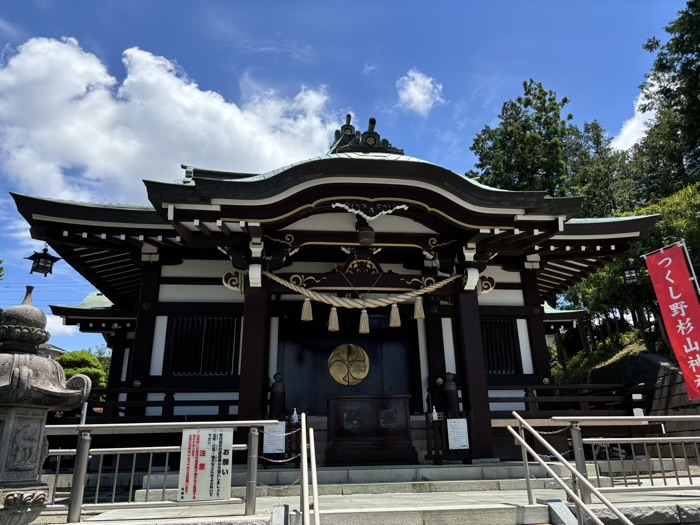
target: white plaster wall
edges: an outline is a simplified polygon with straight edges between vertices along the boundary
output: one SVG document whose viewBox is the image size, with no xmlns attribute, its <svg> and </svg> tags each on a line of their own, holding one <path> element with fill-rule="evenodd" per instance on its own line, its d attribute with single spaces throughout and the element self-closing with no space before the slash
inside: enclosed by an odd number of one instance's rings
<svg viewBox="0 0 700 525">
<path fill-rule="evenodd" d="M 498 283 L 496 283 L 495 289 L 489 293 L 478 296 L 478 305 L 509 306 L 524 306 L 524 298 L 521 290 L 498 290 Z"/>
<path fill-rule="evenodd" d="M 203 392 L 201 393 L 175 393 L 175 401 L 207 401 L 230 400 L 239 400 L 239 392 L 221 392 L 209 393 Z M 179 416 L 186 415 L 209 415 L 214 416 L 218 415 L 218 406 L 188 406 L 186 407 L 175 407 L 174 411 L 174 415 Z M 162 416 L 162 407 L 146 407 L 146 416 Z M 147 401 L 163 402 L 165 395 L 160 393 L 149 393 L 147 396 Z M 230 407 L 229 415 L 237 415 L 237 407 Z"/>
<path fill-rule="evenodd" d="M 496 282 L 496 288 L 499 282 L 506 283 L 520 283 L 521 279 L 520 272 L 512 272 L 503 270 L 500 266 L 487 266 L 482 275 L 493 277 Z"/>
<path fill-rule="evenodd" d="M 162 407 L 156 406 L 146 407 L 145 412 L 145 416 L 162 416 Z M 161 402 L 161 405 L 164 400 L 165 394 L 159 393 L 148 393 L 146 400 L 149 401 Z"/>
<path fill-rule="evenodd" d="M 220 303 L 224 302 L 241 303 L 244 301 L 244 296 L 221 285 L 198 285 L 164 284 L 160 286 L 158 298 L 159 302 L 215 302 Z"/>
<path fill-rule="evenodd" d="M 452 319 L 444 316 L 441 320 L 442 328 L 445 368 L 446 372 L 457 373 L 454 341 Z"/>
<path fill-rule="evenodd" d="M 269 325 L 269 357 L 268 364 L 269 362 L 268 375 L 270 380 L 272 383 L 274 374 L 278 372 L 278 345 L 279 323 L 279 317 L 271 317 Z"/>
<path fill-rule="evenodd" d="M 326 213 L 317 215 L 299 220 L 284 228 L 280 231 L 326 231 L 355 232 L 357 218 L 354 214 L 347 212 L 340 212 L 338 213 Z M 430 234 L 436 235 L 435 231 L 409 218 L 391 215 L 384 215 L 370 221 L 371 226 L 376 232 L 387 233 L 407 233 Z"/>
<path fill-rule="evenodd" d="M 525 403 L 517 402 L 490 402 L 490 410 L 495 411 L 525 411 Z M 525 395 L 524 390 L 517 390 L 489 390 L 488 392 L 489 398 L 495 398 L 520 397 Z"/>
<path fill-rule="evenodd" d="M 199 400 L 203 401 L 232 400 L 239 400 L 239 392 L 217 392 L 215 393 L 175 393 L 175 401 L 195 401 Z M 185 415 L 209 415 L 214 416 L 218 415 L 218 406 L 190 406 L 188 407 L 175 407 L 174 415 L 178 416 Z M 229 415 L 238 415 L 237 406 L 233 407 L 229 407 Z"/>
<path fill-rule="evenodd" d="M 231 263 L 227 260 L 184 260 L 180 265 L 164 266 L 161 269 L 161 277 L 222 277 L 227 272 L 232 271 Z"/>
<path fill-rule="evenodd" d="M 523 374 L 534 374 L 534 367 L 528 327 L 526 319 L 517 319 L 516 321 L 519 343 L 522 367 Z"/>
<path fill-rule="evenodd" d="M 130 347 L 126 347 L 124 351 L 124 355 L 120 377 L 120 381 L 126 381 L 127 373 L 129 364 L 130 352 Z"/>
<path fill-rule="evenodd" d="M 168 318 L 167 316 L 156 316 L 154 330 L 150 367 L 150 376 L 162 376 L 163 365 L 165 349 L 165 343 L 167 330 Z"/>
<path fill-rule="evenodd" d="M 428 383 L 428 352 L 426 331 L 425 324 L 425 320 L 421 319 L 416 320 L 417 326 L 417 333 L 418 341 L 421 384 L 422 392 L 427 392 L 429 386 Z M 424 412 L 428 410 L 427 401 L 423 395 L 423 410 Z"/>
</svg>

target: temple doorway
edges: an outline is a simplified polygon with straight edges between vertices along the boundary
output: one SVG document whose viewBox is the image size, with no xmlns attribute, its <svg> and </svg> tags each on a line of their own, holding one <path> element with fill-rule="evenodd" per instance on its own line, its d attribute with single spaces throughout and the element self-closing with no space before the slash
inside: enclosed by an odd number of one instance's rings
<svg viewBox="0 0 700 525">
<path fill-rule="evenodd" d="M 406 394 L 411 395 L 409 406 L 411 412 L 422 412 L 422 393 L 415 321 L 406 316 L 402 326 L 398 328 L 389 328 L 389 316 L 381 312 L 369 312 L 370 334 L 358 334 L 360 315 L 358 311 L 343 311 L 339 318 L 340 330 L 336 332 L 328 332 L 326 324 L 327 314 L 321 307 L 314 310 L 314 321 L 303 322 L 290 316 L 280 317 L 278 357 L 279 366 L 285 377 L 288 410 L 295 408 L 310 415 L 327 416 L 327 401 L 329 397 L 357 395 L 387 395 Z M 358 347 L 365 353 L 369 369 L 365 378 L 360 381 L 335 380 L 329 369 L 329 358 L 335 349 L 349 344 Z"/>
</svg>

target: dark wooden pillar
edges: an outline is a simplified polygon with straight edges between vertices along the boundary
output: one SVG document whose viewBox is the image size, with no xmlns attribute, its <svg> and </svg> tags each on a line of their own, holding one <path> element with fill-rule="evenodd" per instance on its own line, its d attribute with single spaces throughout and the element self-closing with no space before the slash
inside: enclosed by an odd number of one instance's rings
<svg viewBox="0 0 700 525">
<path fill-rule="evenodd" d="M 111 358 L 109 375 L 107 381 L 107 389 L 111 390 L 106 396 L 106 400 L 110 405 L 106 411 L 106 416 L 111 417 L 116 417 L 117 415 L 114 404 L 118 401 L 118 390 L 120 385 L 122 368 L 125 356 L 126 341 L 126 331 L 117 330 L 112 341 L 111 352 Z"/>
<path fill-rule="evenodd" d="M 267 383 L 267 363 L 269 347 L 268 291 L 264 288 L 246 288 L 244 302 L 240 387 L 239 396 L 238 419 L 246 420 L 262 418 L 265 414 Z M 289 381 L 294 378 L 285 378 Z"/>
<path fill-rule="evenodd" d="M 153 347 L 153 340 L 155 325 L 155 307 L 158 301 L 161 265 L 149 263 L 144 266 L 139 302 L 137 308 L 135 334 L 130 353 L 130 364 L 126 377 L 127 388 L 141 387 L 148 388 L 150 384 L 150 364 Z M 133 401 L 146 401 L 146 394 L 129 393 L 127 399 Z M 135 407 L 127 411 L 127 415 L 145 415 L 145 407 Z"/>
<path fill-rule="evenodd" d="M 546 340 L 542 299 L 538 293 L 536 274 L 532 269 L 521 272 L 521 279 L 523 287 L 524 301 L 527 308 L 527 322 L 533 361 L 534 374 L 541 378 L 549 378 L 551 374 L 550 365 L 550 355 L 547 347 Z"/>
<path fill-rule="evenodd" d="M 160 280 L 160 265 L 154 264 L 145 264 L 139 302 L 137 306 L 137 314 L 135 336 L 132 348 L 131 367 L 127 374 L 127 381 L 132 382 L 138 379 L 142 386 L 148 386 L 156 316 L 155 312 L 158 299 Z"/>
<path fill-rule="evenodd" d="M 477 294 L 473 292 L 469 293 L 462 292 L 455 296 L 457 320 L 455 331 L 456 350 L 460 353 L 457 360 L 459 369 L 457 374 L 461 378 L 463 407 L 469 416 L 470 429 L 469 427 L 471 452 L 474 458 L 488 458 L 493 457 L 493 443 L 486 371 L 482 340 L 480 315 Z"/>
<path fill-rule="evenodd" d="M 126 332 L 120 330 L 116 332 L 112 342 L 110 369 L 107 384 L 107 389 L 117 389 L 121 380 L 121 373 L 125 356 L 126 340 Z"/>
</svg>

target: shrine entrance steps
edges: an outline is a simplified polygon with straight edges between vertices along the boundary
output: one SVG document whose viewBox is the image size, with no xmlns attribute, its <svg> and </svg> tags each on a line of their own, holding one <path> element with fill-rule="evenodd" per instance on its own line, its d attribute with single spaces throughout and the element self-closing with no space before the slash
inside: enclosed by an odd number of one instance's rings
<svg viewBox="0 0 700 525">
<path fill-rule="evenodd" d="M 468 465 L 456 464 L 435 466 L 427 465 L 352 467 L 322 467 L 318 468 L 319 498 L 322 525 L 427 525 L 466 524 L 473 525 L 490 524 L 509 525 L 550 523 L 547 505 L 527 505 L 527 495 L 525 489 L 525 470 L 521 462 L 495 462 L 490 464 Z M 261 468 L 258 472 L 257 501 L 258 513 L 271 512 L 274 506 L 287 505 L 293 512 L 299 509 L 299 470 L 291 468 Z M 533 488 L 549 492 L 556 487 L 556 482 L 547 478 L 544 469 L 533 464 L 530 470 Z M 243 497 L 245 493 L 245 481 L 244 472 L 237 471 L 233 473 L 231 497 Z M 165 499 L 176 499 L 177 474 L 169 474 L 166 480 Z M 120 511 L 111 511 L 100 516 L 99 520 L 126 518 Z M 163 474 L 152 474 L 150 488 L 162 487 Z M 159 500 L 162 492 L 157 490 L 149 492 L 149 500 Z M 563 467 L 552 465 L 558 475 L 567 477 Z M 144 501 L 146 491 L 136 491 L 136 501 Z M 302 523 L 290 519 L 289 524 Z"/>
<path fill-rule="evenodd" d="M 523 464 L 514 462 L 500 462 L 478 465 L 419 465 L 384 467 L 318 468 L 321 525 L 530 525 L 555 523 L 546 500 L 567 500 L 564 492 L 538 465 L 530 464 L 531 482 L 537 503 L 529 506 L 525 486 Z M 301 525 L 299 510 L 299 470 L 290 468 L 259 469 L 257 493 L 257 512 L 255 516 L 243 516 L 242 505 L 202 503 L 198 505 L 167 508 L 116 509 L 85 519 L 100 525 L 132 524 L 187 525 L 211 523 L 223 525 Z M 696 525 L 700 523 L 700 498 L 690 498 L 685 494 L 682 501 L 669 486 L 669 493 L 659 493 L 652 506 L 647 502 L 637 501 L 635 494 L 611 494 L 611 498 L 635 524 L 680 523 Z M 166 481 L 165 499 L 175 500 L 177 494 L 177 475 L 170 473 L 164 481 L 163 474 L 153 473 L 150 482 L 151 488 L 162 487 Z M 244 472 L 236 470 L 233 477 L 232 498 L 244 495 Z M 605 523 L 616 523 L 605 509 L 595 509 Z M 549 463 L 558 475 L 568 479 L 562 465 Z M 149 492 L 149 500 L 159 500 L 163 491 Z M 286 520 L 274 521 L 284 507 L 287 511 Z M 144 501 L 145 491 L 137 491 L 135 499 Z"/>
</svg>

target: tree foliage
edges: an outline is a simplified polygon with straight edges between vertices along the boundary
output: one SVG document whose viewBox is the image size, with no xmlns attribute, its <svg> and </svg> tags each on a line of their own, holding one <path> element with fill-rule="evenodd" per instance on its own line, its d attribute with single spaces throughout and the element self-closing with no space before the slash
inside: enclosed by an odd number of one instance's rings
<svg viewBox="0 0 700 525">
<path fill-rule="evenodd" d="M 469 171 L 468 176 L 472 177 L 479 176 L 481 182 L 487 185 L 504 189 L 545 191 L 552 196 L 559 193 L 567 177 L 567 144 L 571 129 L 568 123 L 574 116 L 562 117 L 562 111 L 569 101 L 566 97 L 558 99 L 556 92 L 545 89 L 541 83 L 531 79 L 523 83 L 523 96 L 504 103 L 499 117 L 500 123 L 495 129 L 487 125 L 476 137 L 471 148 L 478 158 L 476 168 L 480 171 Z"/>
<path fill-rule="evenodd" d="M 646 76 L 646 80 L 642 86 L 643 92 L 644 110 L 657 110 L 657 117 L 651 129 L 659 125 L 663 128 L 656 135 L 665 135 L 669 149 L 675 150 L 673 140 L 682 152 L 683 171 L 678 166 L 676 170 L 687 176 L 682 180 L 687 183 L 692 182 L 692 178 L 697 176 L 700 166 L 700 103 L 700 28 L 700 0 L 689 0 L 685 9 L 678 13 L 678 17 L 664 28 L 670 37 L 663 45 L 657 37 L 650 38 L 643 47 L 650 52 L 657 53 L 652 69 Z"/>
<path fill-rule="evenodd" d="M 98 358 L 85 349 L 80 351 L 70 352 L 58 357 L 56 360 L 63 368 L 67 378 L 72 377 L 77 374 L 82 374 L 87 376 L 91 379 L 93 388 L 105 388 L 107 384 L 107 375 Z"/>
<path fill-rule="evenodd" d="M 627 152 L 614 149 L 611 145 L 612 140 L 598 121 L 584 124 L 582 131 L 572 126 L 570 130 L 568 167 L 569 177 L 565 182 L 565 190 L 566 194 L 583 196 L 581 217 L 605 217 L 617 212 L 632 210 L 640 197 L 638 186 L 634 180 L 634 173 L 629 167 Z"/>
<path fill-rule="evenodd" d="M 3 279 L 4 275 L 4 269 L 2 265 L 3 261 L 1 259 L 0 261 L 0 282 Z"/>
</svg>

